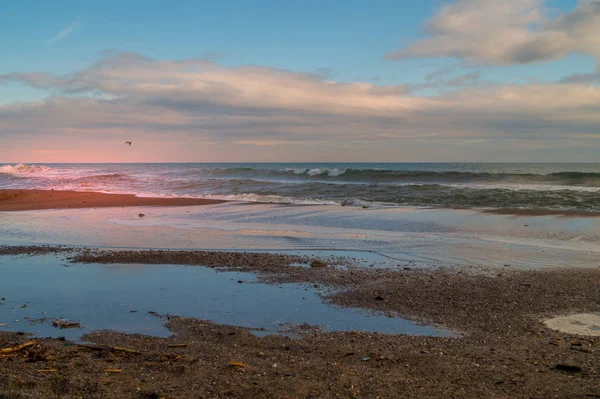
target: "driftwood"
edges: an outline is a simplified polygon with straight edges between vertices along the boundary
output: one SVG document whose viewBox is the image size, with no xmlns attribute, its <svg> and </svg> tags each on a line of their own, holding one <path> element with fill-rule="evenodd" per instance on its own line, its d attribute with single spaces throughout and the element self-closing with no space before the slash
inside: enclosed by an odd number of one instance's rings
<svg viewBox="0 0 600 399">
<path fill-rule="evenodd" d="M 229 366 L 237 369 L 245 369 L 246 367 L 247 366 L 243 363 L 242 362 L 230 361 L 229 364 Z"/>
<path fill-rule="evenodd" d="M 134 353 L 139 353 L 139 352 L 135 350 L 122 347 L 112 346 L 106 345 L 84 344 L 75 344 L 75 345 L 89 349 L 97 351 L 104 351 L 102 350 L 109 351 L 117 352 Z"/>
<path fill-rule="evenodd" d="M 5 355 L 9 355 L 17 352 L 24 349 L 32 346 L 35 345 L 36 341 L 31 341 L 24 343 L 14 347 L 8 348 L 4 348 L 0 349 L 0 354 Z"/>
</svg>

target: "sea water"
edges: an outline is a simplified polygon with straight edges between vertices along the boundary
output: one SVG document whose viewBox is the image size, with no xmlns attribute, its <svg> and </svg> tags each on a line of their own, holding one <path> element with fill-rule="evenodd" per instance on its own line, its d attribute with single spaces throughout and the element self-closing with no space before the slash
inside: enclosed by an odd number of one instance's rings
<svg viewBox="0 0 600 399">
<path fill-rule="evenodd" d="M 443 207 L 456 208 L 542 209 L 580 211 L 600 211 L 600 163 L 565 164 L 417 163 L 216 163 L 184 163 L 178 164 L 0 164 L 0 188 L 16 188 L 69 190 L 135 194 L 139 196 L 183 197 L 294 204 L 324 204 Z"/>
</svg>

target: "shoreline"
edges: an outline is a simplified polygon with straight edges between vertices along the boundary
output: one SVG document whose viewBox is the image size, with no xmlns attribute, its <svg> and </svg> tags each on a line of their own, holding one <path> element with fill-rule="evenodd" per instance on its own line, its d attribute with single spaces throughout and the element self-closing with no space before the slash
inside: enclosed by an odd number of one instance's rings
<svg viewBox="0 0 600 399">
<path fill-rule="evenodd" d="M 0 189 L 0 212 L 26 211 L 60 209 L 77 209 L 148 206 L 165 207 L 196 206 L 226 203 L 232 201 L 226 200 L 188 198 L 138 197 L 134 194 L 114 194 L 95 192 L 29 189 Z M 423 209 L 445 209 L 459 211 L 475 211 L 482 214 L 524 217 L 552 216 L 573 217 L 577 218 L 586 217 L 600 217 L 600 212 L 594 212 L 541 209 L 508 209 L 448 208 L 423 207 Z M 277 205 L 292 206 L 317 206 L 315 205 L 278 203 Z M 262 202 L 238 202 L 244 205 L 255 205 L 266 204 Z"/>
<path fill-rule="evenodd" d="M 54 190 L 0 189 L 0 211 L 26 211 L 33 210 L 98 208 L 115 207 L 158 206 L 192 206 L 218 204 L 228 202 L 223 200 L 216 200 L 185 198 L 155 198 L 137 197 L 132 194 L 109 194 L 94 192 L 62 191 Z"/>
<path fill-rule="evenodd" d="M 461 398 L 499 397 L 584 398 L 599 391 L 597 380 L 600 367 L 600 338 L 574 335 L 549 329 L 542 321 L 547 318 L 577 312 L 597 312 L 600 301 L 600 269 L 527 270 L 467 268 L 418 270 L 406 266 L 398 270 L 377 270 L 355 267 L 347 260 L 343 267 L 306 268 L 289 266 L 294 262 L 311 260 L 281 254 L 199 251 L 116 251 L 59 247 L 0 247 L 0 255 L 37 255 L 50 254 L 69 257 L 83 268 L 86 263 L 115 264 L 176 264 L 256 273 L 260 282 L 269 284 L 298 283 L 327 287 L 322 300 L 335 305 L 388 313 L 463 332 L 452 338 L 353 332 L 323 332 L 313 326 L 299 325 L 299 339 L 278 335 L 256 337 L 246 328 L 175 316 L 161 316 L 174 335 L 167 338 L 102 331 L 92 332 L 81 339 L 99 346 L 87 347 L 55 339 L 42 338 L 18 356 L 0 359 L 0 366 L 9 370 L 0 379 L 0 392 L 17 395 L 26 392 L 36 397 L 98 393 L 100 397 L 179 398 L 196 397 L 200 392 L 207 397 L 278 397 L 294 391 L 302 397 Z M 13 347 L 31 340 L 28 336 L 0 331 L 0 348 Z M 328 259 L 334 264 L 344 259 Z"/>
</svg>

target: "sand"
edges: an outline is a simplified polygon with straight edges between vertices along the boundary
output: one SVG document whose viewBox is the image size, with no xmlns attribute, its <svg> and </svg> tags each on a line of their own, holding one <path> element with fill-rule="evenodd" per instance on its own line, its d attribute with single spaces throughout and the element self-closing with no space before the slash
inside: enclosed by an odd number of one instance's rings
<svg viewBox="0 0 600 399">
<path fill-rule="evenodd" d="M 151 198 L 137 197 L 133 195 L 123 194 L 107 194 L 91 192 L 60 191 L 50 190 L 24 190 L 0 189 L 0 211 L 16 211 L 33 210 L 79 208 L 120 207 L 151 206 L 186 206 L 205 205 L 222 203 L 226 201 L 215 200 L 182 198 Z"/>
<path fill-rule="evenodd" d="M 325 333 L 306 325 L 298 334 L 301 339 L 278 336 L 256 337 L 244 328 L 215 324 L 200 320 L 164 317 L 165 324 L 175 335 L 167 339 L 98 331 L 83 338 L 87 341 L 105 345 L 101 348 L 81 347 L 55 339 L 39 339 L 35 346 L 11 358 L 0 359 L 0 391 L 8 398 L 36 397 L 137 398 L 512 398 L 585 398 L 600 393 L 600 338 L 559 332 L 548 328 L 543 321 L 557 315 L 598 312 L 600 302 L 600 269 L 545 270 L 529 271 L 507 269 L 493 273 L 489 270 L 445 269 L 416 270 L 408 267 L 395 271 L 354 268 L 312 268 L 290 267 L 288 263 L 309 260 L 282 255 L 195 251 L 111 251 L 82 249 L 66 255 L 81 263 L 167 263 L 197 265 L 255 272 L 266 282 L 297 282 L 335 288 L 323 298 L 338 305 L 377 310 L 447 327 L 458 332 L 456 338 L 447 338 L 348 332 L 344 333 Z M 0 247 L 0 254 L 39 254 L 72 250 L 65 248 Z M 0 333 L 1 347 L 13 346 L 28 341 L 28 337 L 11 333 Z M 113 347 L 129 348 L 139 353 L 124 352 Z M 229 362 L 240 362 L 243 366 L 232 366 Z M 168 344 L 185 344 L 175 349 Z M 108 374 L 107 369 L 122 371 Z"/>
<path fill-rule="evenodd" d="M 550 328 L 559 331 L 569 334 L 587 336 L 593 336 L 600 337 L 600 313 L 596 314 L 578 314 L 553 318 L 545 321 L 545 325 Z"/>
</svg>

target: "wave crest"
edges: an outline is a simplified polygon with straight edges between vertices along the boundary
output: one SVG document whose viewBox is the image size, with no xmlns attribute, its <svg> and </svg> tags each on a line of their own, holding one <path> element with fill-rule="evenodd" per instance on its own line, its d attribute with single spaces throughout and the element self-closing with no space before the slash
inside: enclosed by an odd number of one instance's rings
<svg viewBox="0 0 600 399">
<path fill-rule="evenodd" d="M 13 175 L 24 174 L 41 174 L 54 170 L 50 168 L 43 165 L 35 165 L 18 164 L 14 165 L 8 165 L 0 166 L 0 173 Z"/>
</svg>

